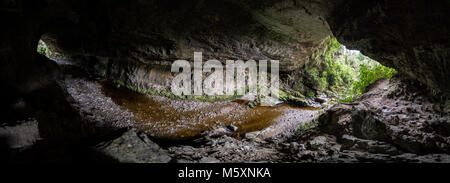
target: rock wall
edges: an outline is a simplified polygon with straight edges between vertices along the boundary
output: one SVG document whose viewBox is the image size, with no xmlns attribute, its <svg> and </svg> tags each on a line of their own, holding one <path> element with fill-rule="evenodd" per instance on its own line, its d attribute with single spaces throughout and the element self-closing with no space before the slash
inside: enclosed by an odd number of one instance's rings
<svg viewBox="0 0 450 183">
<path fill-rule="evenodd" d="M 334 34 L 341 43 L 352 49 L 357 49 L 362 51 L 362 53 L 380 62 L 385 65 L 396 68 L 400 72 L 409 76 L 438 91 L 444 92 L 448 95 L 450 92 L 450 85 L 447 84 L 450 77 L 449 69 L 450 39 L 450 32 L 449 28 L 450 22 L 448 9 L 450 6 L 450 2 L 445 0 L 427 1 L 422 0 L 416 1 L 401 0 L 397 1 L 380 1 L 376 0 L 364 1 L 350 0 L 340 4 L 335 8 L 327 19 L 330 24 Z"/>
<path fill-rule="evenodd" d="M 204 59 L 218 59 L 222 61 L 226 59 L 258 60 L 265 59 L 276 59 L 281 60 L 282 70 L 290 71 L 299 67 L 311 54 L 317 45 L 331 33 L 325 20 L 319 16 L 311 13 L 305 8 L 292 1 L 192 1 L 180 1 L 176 0 L 160 1 L 89 1 L 80 9 L 73 9 L 68 11 L 76 15 L 75 25 L 68 30 L 50 27 L 47 34 L 56 36 L 58 47 L 73 55 L 99 56 L 113 58 L 128 58 L 138 62 L 149 63 L 156 61 L 173 61 L 179 59 L 193 60 L 193 51 L 199 51 L 203 52 Z"/>
<path fill-rule="evenodd" d="M 415 82 L 407 81 L 396 78 L 389 80 L 381 80 L 371 85 L 366 93 L 353 103 L 336 105 L 319 118 L 319 128 L 322 133 L 329 134 L 335 136 L 339 142 L 343 144 L 341 150 L 349 150 L 372 151 L 374 148 L 383 149 L 376 144 L 389 144 L 390 147 L 394 147 L 402 152 L 418 154 L 443 153 L 450 153 L 450 143 L 448 127 L 450 123 L 450 107 L 447 102 L 438 100 L 421 92 L 419 88 L 424 86 Z M 374 153 L 390 154 L 391 148 L 382 150 Z M 368 144 L 371 140 L 378 143 Z"/>
<path fill-rule="evenodd" d="M 61 51 L 75 61 L 90 61 L 93 69 L 102 75 L 130 86 L 147 90 L 167 90 L 170 84 L 170 70 L 158 70 L 160 78 L 151 77 L 150 74 L 136 74 L 140 73 L 151 72 L 161 63 L 170 63 L 177 59 L 193 60 L 193 51 L 199 51 L 203 53 L 203 60 L 217 59 L 223 62 L 227 59 L 238 60 L 250 60 L 275 59 L 280 60 L 281 72 L 291 72 L 297 70 L 304 65 L 314 51 L 331 33 L 328 25 L 320 14 L 312 14 L 305 4 L 311 7 L 316 7 L 315 11 L 320 12 L 324 11 L 320 2 L 309 3 L 286 0 L 287 1 L 183 1 L 171 0 L 172 1 L 102 1 L 79 3 L 80 9 L 68 9 L 76 18 L 65 18 L 69 26 L 60 28 L 54 26 L 48 27 L 43 37 L 44 41 L 48 42 L 54 50 Z M 156 84 L 155 79 L 163 80 Z M 52 1 L 48 6 L 54 6 Z"/>
<path fill-rule="evenodd" d="M 443 0 L 433 1 L 403 1 L 388 2 L 377 0 L 362 2 L 356 0 L 327 2 L 322 0 L 307 1 L 293 0 L 250 1 L 224 0 L 205 1 L 199 0 L 182 1 L 178 0 L 162 1 L 77 1 L 67 0 L 63 1 L 43 0 L 30 2 L 19 0 L 3 0 L 2 5 L 2 19 L 7 27 L 1 31 L 2 68 L 11 68 L 20 72 L 1 72 L 6 84 L 15 85 L 20 82 L 7 82 L 11 80 L 20 80 L 30 67 L 21 67 L 21 63 L 32 64 L 36 57 L 35 48 L 40 37 L 48 42 L 51 48 L 68 56 L 109 58 L 117 63 L 124 60 L 143 64 L 164 61 L 171 62 L 178 59 L 192 60 L 193 51 L 202 51 L 205 59 L 238 59 L 247 60 L 280 59 L 282 72 L 290 72 L 298 70 L 318 47 L 327 36 L 334 34 L 340 42 L 352 49 L 359 49 L 365 54 L 439 91 L 449 94 L 449 85 L 441 85 L 450 78 L 447 72 L 448 68 L 449 35 L 448 2 Z"/>
<path fill-rule="evenodd" d="M 450 21 L 448 9 L 450 2 L 443 0 L 427 1 L 423 0 L 411 1 L 405 0 L 391 1 L 375 0 L 363 1 L 351 0 L 345 1 L 307 0 L 174 0 L 160 1 L 156 0 L 140 1 L 120 0 L 116 1 L 100 0 L 0 0 L 0 20 L 3 26 L 0 32 L 0 88 L 4 94 L 4 101 L 0 106 L 1 116 L 10 116 L 17 113 L 9 108 L 23 99 L 27 110 L 32 111 L 39 124 L 39 132 L 42 136 L 57 139 L 62 136 L 78 139 L 91 127 L 81 123 L 80 117 L 75 109 L 71 108 L 66 92 L 59 85 L 59 69 L 46 58 L 37 54 L 36 49 L 39 39 L 43 39 L 53 49 L 76 61 L 84 61 L 99 74 L 109 76 L 113 79 L 125 80 L 133 85 L 147 87 L 164 86 L 167 80 L 161 81 L 161 77 L 168 79 L 172 76 L 153 67 L 179 59 L 192 60 L 194 51 L 202 51 L 205 59 L 240 59 L 245 60 L 278 59 L 281 63 L 281 72 L 286 75 L 297 71 L 328 36 L 333 34 L 342 43 L 352 49 L 359 49 L 365 54 L 425 85 L 413 90 L 423 90 L 426 86 L 446 95 L 450 94 L 449 78 Z M 404 151 L 417 153 L 436 152 L 448 152 L 448 102 L 435 113 L 444 112 L 439 118 L 431 116 L 431 124 L 407 129 L 390 129 L 383 131 L 361 131 L 362 126 L 383 125 L 375 130 L 385 129 L 388 125 L 377 119 L 381 115 L 369 113 L 362 107 L 353 114 L 343 115 L 351 118 L 352 128 L 352 135 L 369 140 L 384 141 L 392 136 L 397 139 L 388 141 Z M 405 116 L 399 123 L 410 120 L 422 125 L 424 117 Z M 407 113 L 422 115 L 427 109 L 404 108 Z M 358 116 L 373 124 L 358 123 Z M 395 111 L 397 117 L 403 117 L 404 111 Z M 330 121 L 341 120 L 342 116 L 338 115 Z M 424 138 L 420 139 L 412 138 L 417 134 Z M 383 112 L 382 118 L 391 116 Z M 387 122 L 396 122 L 394 118 Z M 333 110 L 328 115 L 334 115 Z"/>
</svg>

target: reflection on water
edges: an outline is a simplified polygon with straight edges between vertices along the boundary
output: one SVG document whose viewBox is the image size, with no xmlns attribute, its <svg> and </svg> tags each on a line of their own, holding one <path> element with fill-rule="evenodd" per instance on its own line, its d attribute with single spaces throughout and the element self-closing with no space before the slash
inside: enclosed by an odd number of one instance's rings
<svg viewBox="0 0 450 183">
<path fill-rule="evenodd" d="M 198 136 L 201 132 L 215 129 L 232 124 L 238 127 L 237 134 L 242 134 L 263 129 L 275 123 L 277 118 L 284 113 L 284 109 L 293 107 L 286 105 L 281 105 L 273 107 L 261 106 L 253 108 L 249 108 L 242 102 L 224 102 L 206 103 L 194 101 L 178 100 L 168 99 L 163 97 L 143 95 L 124 88 L 117 88 L 113 85 L 103 81 L 102 88 L 104 94 L 112 99 L 118 105 L 134 114 L 136 123 L 135 126 L 155 138 L 167 140 L 183 140 Z"/>
</svg>

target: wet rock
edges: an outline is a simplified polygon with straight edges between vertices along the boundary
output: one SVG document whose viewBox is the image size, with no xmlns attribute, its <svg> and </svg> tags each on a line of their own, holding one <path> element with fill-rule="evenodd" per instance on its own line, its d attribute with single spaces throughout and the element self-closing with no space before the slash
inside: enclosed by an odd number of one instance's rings
<svg viewBox="0 0 450 183">
<path fill-rule="evenodd" d="M 216 128 L 210 131 L 207 131 L 203 134 L 204 136 L 217 137 L 225 135 L 232 135 L 232 131 L 229 128 L 225 127 L 218 127 L 220 128 Z"/>
<path fill-rule="evenodd" d="M 363 109 L 362 110 L 355 107 L 354 106 L 352 113 L 352 122 L 351 120 L 353 134 L 354 136 L 359 137 L 364 139 L 375 140 L 384 140 L 389 138 L 386 131 L 386 124 L 380 121 L 377 117 L 372 111 Z"/>
<path fill-rule="evenodd" d="M 249 92 L 250 93 L 247 93 L 238 99 L 239 100 L 240 100 L 246 103 L 253 102 L 255 102 L 257 98 L 257 96 L 256 95 Z"/>
<path fill-rule="evenodd" d="M 227 125 L 226 128 L 231 131 L 234 132 L 238 130 L 238 127 L 233 124 L 229 124 L 231 125 Z"/>
<path fill-rule="evenodd" d="M 432 117 L 442 114 L 432 106 L 440 105 L 430 101 L 434 101 L 422 93 L 423 102 L 432 107 L 424 109 L 417 107 L 411 108 L 414 104 L 414 97 L 408 97 L 419 95 L 414 91 L 421 91 L 419 88 L 412 88 L 411 84 L 400 79 L 392 79 L 390 80 L 381 80 L 370 86 L 368 91 L 352 104 L 344 104 L 336 105 L 319 118 L 319 128 L 321 132 L 337 136 L 344 145 L 344 149 L 359 149 L 360 151 L 385 153 L 390 154 L 396 154 L 397 150 L 391 147 L 395 147 L 402 151 L 417 154 L 422 154 L 450 152 L 450 139 L 446 133 L 447 129 L 441 119 Z M 449 116 L 443 116 L 444 121 Z M 395 97 L 396 96 L 402 96 L 402 99 Z"/>
<path fill-rule="evenodd" d="M 111 141 L 103 142 L 95 147 L 97 151 L 120 162 L 127 163 L 168 163 L 171 159 L 166 152 L 159 147 L 156 143 L 152 142 L 144 136 L 139 136 L 134 129 L 132 129 L 124 133 L 119 137 Z"/>
<path fill-rule="evenodd" d="M 320 97 L 316 97 L 314 100 L 317 102 L 321 103 L 322 104 L 327 102 L 327 99 L 325 98 Z"/>
<path fill-rule="evenodd" d="M 256 132 L 252 132 L 248 133 L 245 134 L 245 139 L 254 140 L 256 139 L 261 132 L 257 131 Z"/>
</svg>

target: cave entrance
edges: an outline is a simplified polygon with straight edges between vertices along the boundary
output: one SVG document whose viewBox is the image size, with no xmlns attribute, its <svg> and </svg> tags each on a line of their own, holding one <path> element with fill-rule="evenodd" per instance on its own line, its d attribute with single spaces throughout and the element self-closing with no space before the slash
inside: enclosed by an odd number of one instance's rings
<svg viewBox="0 0 450 183">
<path fill-rule="evenodd" d="M 338 51 L 338 56 L 336 59 L 349 67 L 345 68 L 341 72 L 354 72 L 354 74 L 350 74 L 350 84 L 348 88 L 338 97 L 341 103 L 350 102 L 354 100 L 365 92 L 367 87 L 371 84 L 381 79 L 388 79 L 398 72 L 395 69 L 387 67 L 372 59 L 364 55 L 358 50 L 351 50 L 347 49 L 343 44 Z M 346 69 L 350 69 L 350 71 L 346 71 Z"/>
<path fill-rule="evenodd" d="M 356 74 L 351 78 L 350 85 L 346 91 L 342 93 L 339 99 L 341 103 L 350 102 L 354 100 L 365 92 L 367 87 L 371 84 L 381 79 L 389 79 L 398 72 L 395 69 L 385 66 L 379 63 L 379 62 L 364 55 L 358 50 L 351 50 L 347 49 L 343 44 L 339 50 L 340 54 L 338 58 L 344 64 L 348 65 L 350 69 L 353 69 Z"/>
<path fill-rule="evenodd" d="M 249 99 L 245 102 L 237 100 L 233 101 L 199 97 L 191 100 L 187 97 L 176 96 L 159 91 L 155 92 L 129 80 L 135 80 L 136 72 L 150 72 L 149 67 L 124 63 L 106 62 L 97 62 L 95 67 L 96 79 L 89 78 L 89 74 L 82 73 L 74 67 L 64 67 L 64 72 L 74 74 L 78 77 L 67 76 L 64 80 L 68 92 L 89 120 L 97 120 L 115 126 L 121 127 L 132 126 L 154 138 L 166 141 L 181 141 L 196 138 L 206 133 L 213 136 L 218 135 L 227 135 L 239 138 L 249 138 L 256 133 L 261 137 L 268 137 L 286 132 L 302 131 L 315 125 L 312 121 L 317 118 L 319 111 L 337 103 L 352 101 L 362 94 L 368 85 L 383 77 L 391 77 L 394 72 L 388 68 L 354 50 L 349 50 L 332 38 L 326 42 L 324 47 L 314 54 L 309 65 L 301 70 L 303 78 L 296 79 L 305 87 L 282 88 L 280 99 L 284 101 L 284 104 L 273 106 L 259 106 L 257 98 Z M 55 35 L 43 35 L 37 46 L 37 52 L 60 64 L 67 62 L 56 43 Z M 113 73 L 121 73 L 124 68 L 133 67 L 127 77 L 131 75 L 123 81 Z M 319 95 L 330 91 L 338 95 L 328 95 L 324 98 Z M 162 79 L 164 72 L 156 73 L 163 75 L 157 78 Z M 146 83 L 153 84 L 154 80 L 150 80 Z M 97 111 L 94 116 L 91 111 Z M 93 68 L 82 68 L 87 70 Z"/>
<path fill-rule="evenodd" d="M 37 46 L 37 52 L 40 54 L 45 56 L 50 59 L 52 58 L 53 53 L 49 48 L 45 42 L 41 39 L 40 39 Z"/>
<path fill-rule="evenodd" d="M 58 62 L 65 62 L 69 59 L 68 58 L 64 56 L 63 52 L 57 45 L 57 36 L 53 34 L 47 33 L 43 35 L 42 35 L 37 44 L 37 48 L 36 49 L 37 53 L 44 56 L 53 61 Z"/>
<path fill-rule="evenodd" d="M 371 84 L 380 79 L 387 78 L 391 78 L 396 72 L 396 70 L 382 65 L 376 61 L 364 55 L 359 50 L 350 50 L 336 40 L 337 39 L 332 37 L 325 41 L 322 48 L 317 50 L 311 57 L 311 61 L 302 69 L 300 71 L 300 78 L 294 85 L 293 89 L 298 91 L 311 98 L 326 96 L 331 97 L 336 99 L 336 103 L 344 103 L 353 101 L 365 92 L 366 87 Z"/>
</svg>

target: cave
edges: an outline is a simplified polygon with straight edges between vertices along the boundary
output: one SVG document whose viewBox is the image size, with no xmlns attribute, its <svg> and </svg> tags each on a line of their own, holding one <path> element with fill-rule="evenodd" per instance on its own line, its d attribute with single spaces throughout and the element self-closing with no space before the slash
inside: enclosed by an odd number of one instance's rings
<svg viewBox="0 0 450 183">
<path fill-rule="evenodd" d="M 0 162 L 97 162 L 142 163 L 358 163 L 365 162 L 450 163 L 450 59 L 449 0 L 428 1 L 336 0 L 183 0 L 113 1 L 91 0 L 1 0 L 0 16 L 4 26 L 1 30 L 0 55 L 0 80 L 4 98 L 0 106 L 2 119 L 0 123 Z M 183 92 L 174 92 L 174 86 L 183 87 Z M 172 84 L 181 77 L 183 84 Z M 243 85 L 234 80 L 241 77 Z"/>
</svg>

